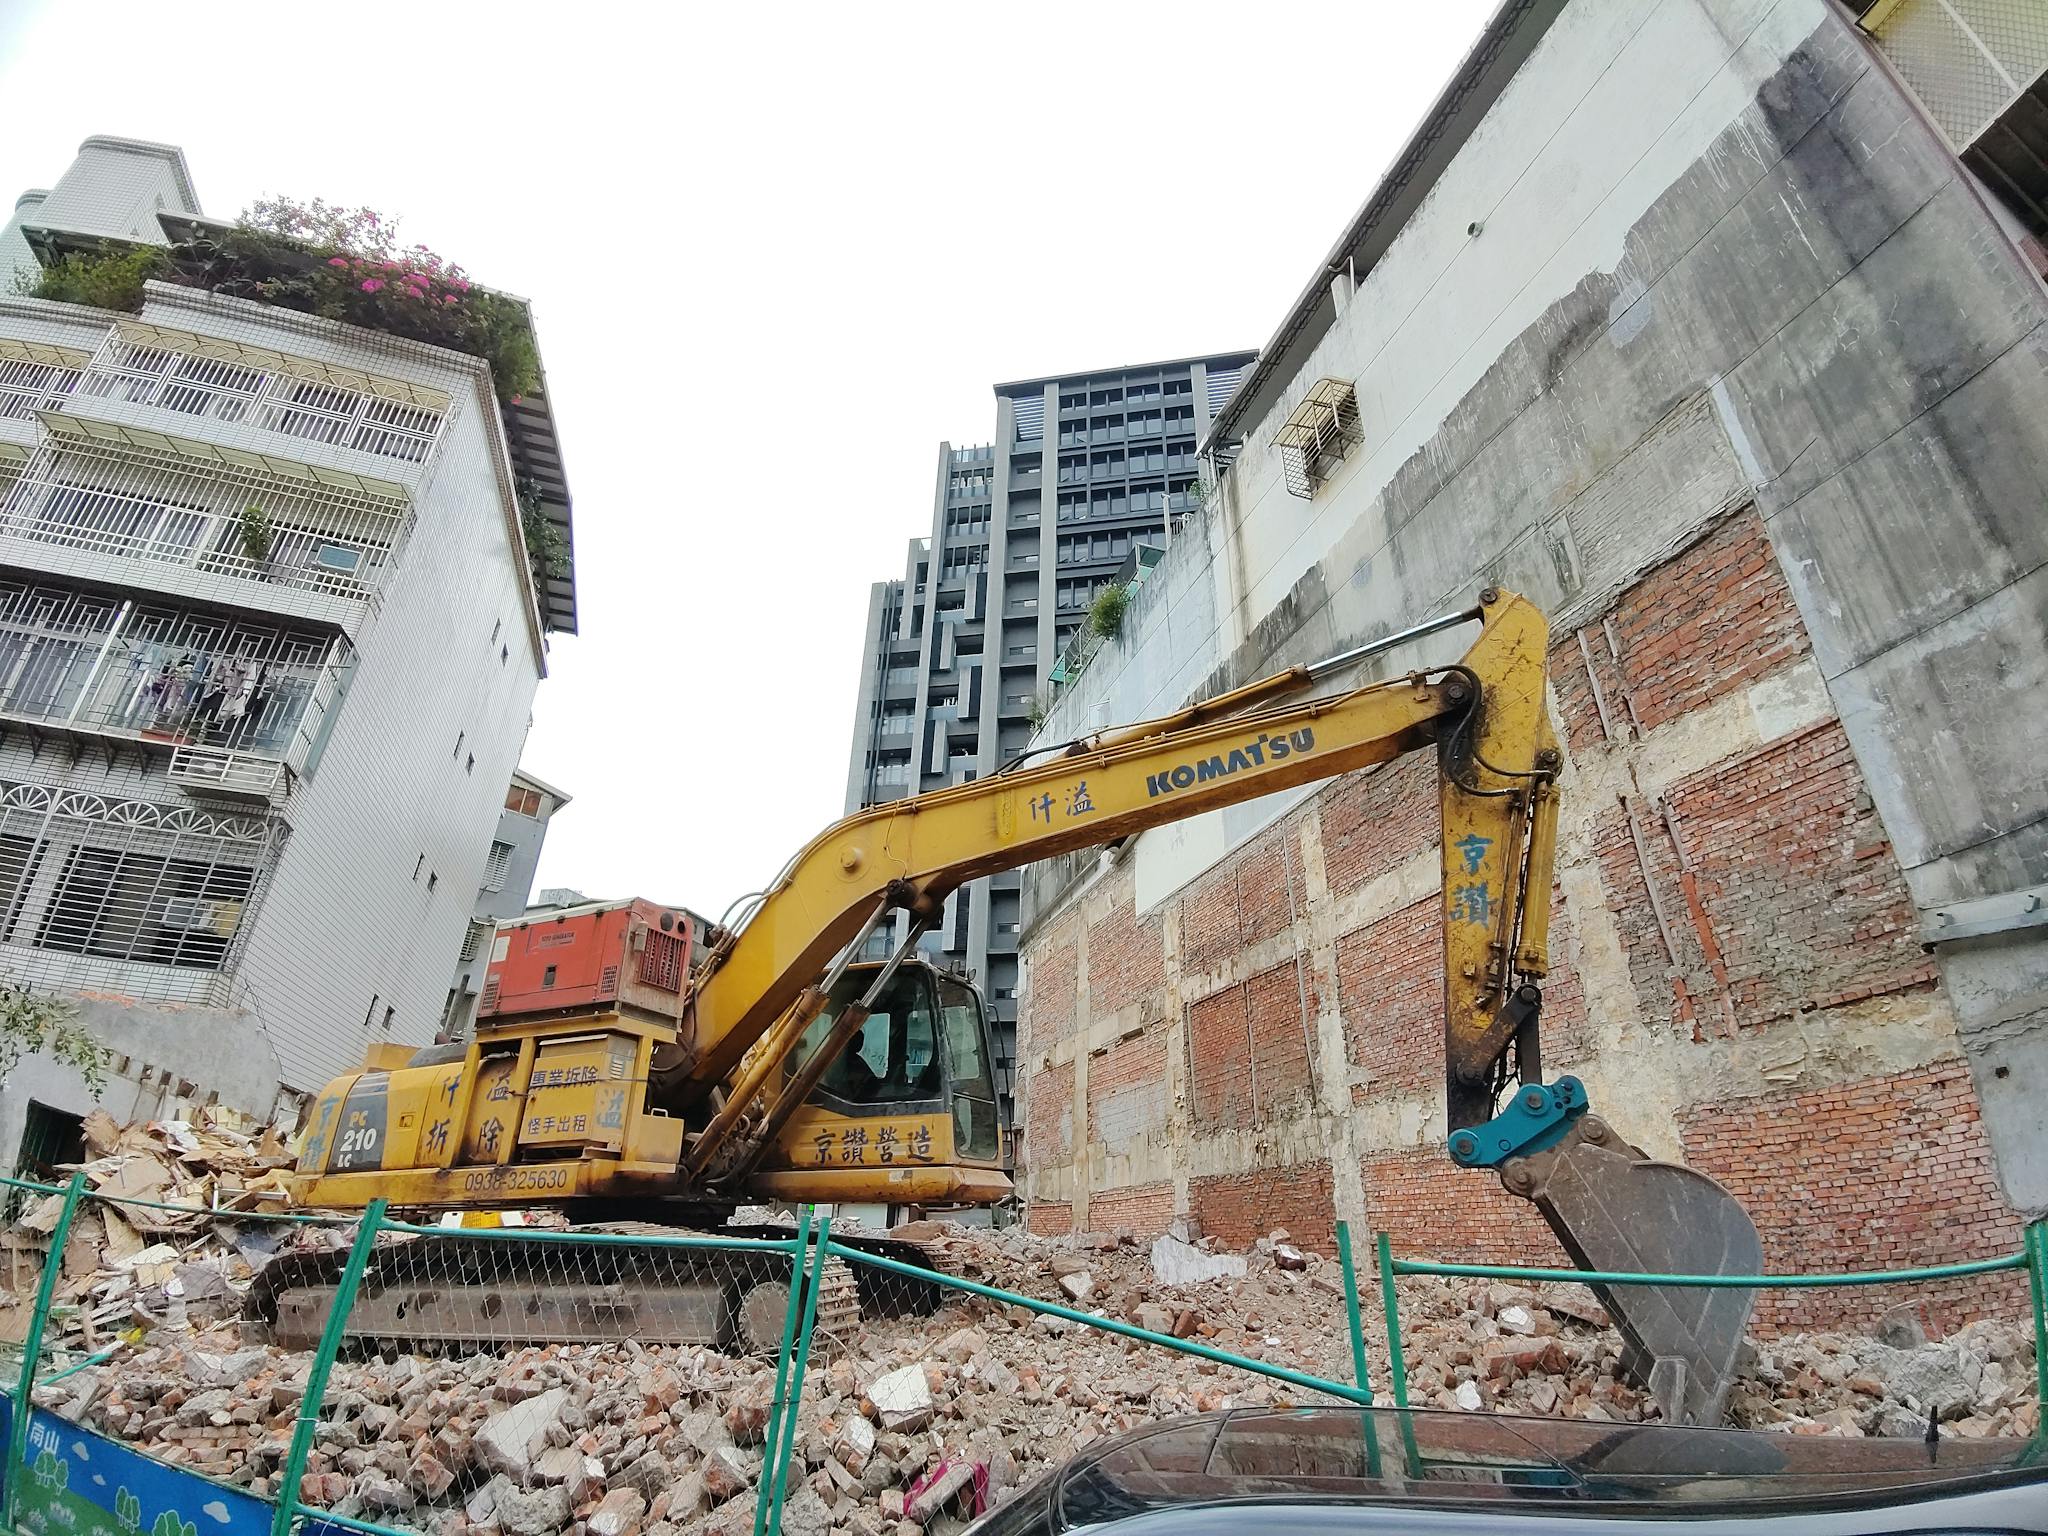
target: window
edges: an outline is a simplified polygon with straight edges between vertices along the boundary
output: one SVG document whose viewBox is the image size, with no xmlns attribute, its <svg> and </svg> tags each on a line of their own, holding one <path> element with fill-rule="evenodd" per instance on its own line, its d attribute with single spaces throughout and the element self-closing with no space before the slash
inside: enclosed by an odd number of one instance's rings
<svg viewBox="0 0 2048 1536">
<path fill-rule="evenodd" d="M 459 956 L 461 963 L 473 962 L 482 951 L 486 939 L 496 931 L 493 925 L 482 921 L 472 921 L 467 925 Z"/>
<path fill-rule="evenodd" d="M 253 867 L 164 858 L 114 848 L 82 846 L 68 850 L 56 889 L 38 927 L 35 943 L 39 948 L 199 969 L 220 969 L 251 894 L 255 873 Z"/>
<path fill-rule="evenodd" d="M 504 890 L 513 844 L 494 840 L 491 845 L 481 886 L 484 891 L 495 892 Z"/>
<path fill-rule="evenodd" d="M 828 1067 L 820 1084 L 821 1092 L 853 1106 L 876 1106 L 875 1113 L 902 1102 L 936 1099 L 943 1093 L 943 1069 L 925 972 L 899 974 L 845 1051 Z M 802 1062 L 829 1033 L 841 1011 L 871 983 L 869 977 L 851 973 L 841 978 L 790 1061 Z"/>
<path fill-rule="evenodd" d="M 541 794 L 539 790 L 521 786 L 515 783 L 508 791 L 504 805 L 505 809 L 528 817 L 539 818 L 541 806 Z"/>
<path fill-rule="evenodd" d="M 946 1064 L 954 1099 L 955 1138 L 958 1150 L 969 1157 L 993 1157 L 998 1153 L 998 1136 L 993 1084 L 984 1047 L 982 1012 L 978 998 L 968 986 L 943 976 L 937 980 Z"/>
</svg>

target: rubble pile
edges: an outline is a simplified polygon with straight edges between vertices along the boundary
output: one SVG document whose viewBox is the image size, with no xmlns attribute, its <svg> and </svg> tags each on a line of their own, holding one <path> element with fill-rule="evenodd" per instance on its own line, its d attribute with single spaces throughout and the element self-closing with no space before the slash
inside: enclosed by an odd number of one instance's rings
<svg viewBox="0 0 2048 1536">
<path fill-rule="evenodd" d="M 179 1326 L 238 1314 L 249 1277 L 283 1246 L 333 1241 L 333 1234 L 254 1219 L 258 1213 L 284 1211 L 289 1150 L 275 1129 L 251 1137 L 214 1122 L 169 1121 L 121 1126 L 97 1109 L 82 1124 L 89 1159 L 82 1166 L 90 1192 L 102 1198 L 80 1203 L 65 1245 L 53 1319 L 57 1343 L 93 1350 L 136 1327 Z M 28 1304 L 62 1209 L 61 1195 L 32 1199 L 12 1227 L 0 1235 L 0 1340 L 18 1340 L 26 1330 Z"/>
<path fill-rule="evenodd" d="M 449 1536 L 658 1536 L 751 1530 L 773 1395 L 774 1360 L 625 1342 L 506 1349 L 463 1357 L 343 1358 L 332 1375 L 302 1497 L 348 1516 Z M 962 1297 L 922 1316 L 865 1316 L 856 1338 L 817 1337 L 791 1447 L 784 1528 L 796 1536 L 902 1536 L 951 1529 L 1093 1441 L 1169 1414 L 1317 1400 L 1273 1380 L 1026 1309 Z M 1006 1289 L 1341 1381 L 1351 1357 L 1339 1267 L 1273 1234 L 1245 1254 L 1222 1253 L 1182 1232 L 1142 1244 L 1126 1233 L 1039 1240 L 1021 1232 L 950 1228 L 916 1235 L 952 1269 Z M 1807 1434 L 1922 1434 L 1931 1413 L 1944 1435 L 2028 1435 L 2036 1426 L 2031 1339 L 2021 1328 L 1983 1321 L 1934 1343 L 1896 1317 L 1879 1340 L 1820 1334 L 1765 1341 L 1733 1394 L 1736 1422 Z M 162 1320 L 117 1358 L 38 1389 L 42 1404 L 209 1475 L 268 1494 L 282 1468 L 306 1378 L 306 1356 L 277 1350 L 234 1321 L 201 1326 L 190 1308 L 183 1328 Z M 1401 1283 L 1406 1354 L 1415 1405 L 1630 1421 L 1656 1418 L 1656 1407 L 1620 1377 L 1619 1340 L 1588 1290 L 1416 1278 Z M 1386 1345 L 1376 1333 L 1368 1345 L 1383 1389 Z"/>
</svg>

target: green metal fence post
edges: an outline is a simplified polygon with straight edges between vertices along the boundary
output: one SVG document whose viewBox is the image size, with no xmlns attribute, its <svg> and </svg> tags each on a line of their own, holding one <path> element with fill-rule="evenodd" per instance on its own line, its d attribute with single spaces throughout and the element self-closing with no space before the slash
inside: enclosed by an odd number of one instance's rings
<svg viewBox="0 0 2048 1536">
<path fill-rule="evenodd" d="M 383 1224 L 387 1202 L 381 1198 L 370 1201 L 361 1219 L 317 1348 L 309 1368 L 300 1408 L 276 1496 L 270 1536 L 290 1536 L 292 1524 L 302 1511 L 299 1493 L 307 1459 L 311 1451 L 331 1369 L 343 1340 L 347 1321 L 377 1235 Z"/>
<path fill-rule="evenodd" d="M 1388 1340 L 1390 1381 L 1402 1435 L 1406 1469 L 1410 1477 L 1421 1476 L 1421 1461 L 1412 1416 L 1409 1411 L 1408 1386 L 1398 1310 L 1395 1281 L 1396 1273 L 1389 1235 L 1383 1230 L 1376 1235 L 1376 1254 Z"/>
<path fill-rule="evenodd" d="M 768 1492 L 766 1484 L 772 1478 L 772 1502 L 766 1527 L 771 1536 L 778 1536 L 788 1474 L 788 1446 L 793 1443 L 810 1347 L 830 1237 L 831 1217 L 829 1213 L 820 1218 L 814 1246 L 815 1260 L 809 1271 L 796 1356 L 788 1391 L 787 1433 L 782 1436 L 775 1463 L 764 1463 L 763 1476 L 764 1486 L 757 1490 L 757 1501 Z"/>
<path fill-rule="evenodd" d="M 1371 1391 L 1361 1309 L 1348 1223 L 1340 1219 L 1334 1227 L 1343 1282 L 1356 1386 L 1369 1395 Z M 1377 1478 L 1381 1473 L 1376 1421 L 1369 1406 L 1361 1414 L 1367 1458 L 1368 1475 Z"/>
<path fill-rule="evenodd" d="M 790 1285 L 781 1344 L 778 1356 L 775 1386 L 764 1450 L 763 1470 L 777 1465 L 776 1448 L 783 1443 L 782 1426 L 786 1401 L 786 1390 L 792 1359 L 792 1350 L 804 1276 L 808 1269 L 812 1208 L 808 1203 L 800 1209 L 798 1231 L 790 1256 Z M 768 1501 L 757 1495 L 753 1536 L 763 1536 L 768 1512 Z"/>
<path fill-rule="evenodd" d="M 13 1402 L 13 1415 L 4 1471 L 4 1497 L 0 1497 L 0 1530 L 13 1531 L 16 1499 L 25 1468 L 26 1445 L 32 1408 L 32 1394 L 46 1327 L 62 1265 L 68 1235 L 86 1186 L 83 1171 L 72 1176 L 65 1190 L 61 1209 L 51 1234 L 51 1242 L 22 1346 L 23 1354 Z"/>
<path fill-rule="evenodd" d="M 2037 1369 L 2037 1435 L 2048 1439 L 2048 1220 L 2034 1222 L 2025 1231 L 2031 1294 L 2031 1305 Z"/>
</svg>

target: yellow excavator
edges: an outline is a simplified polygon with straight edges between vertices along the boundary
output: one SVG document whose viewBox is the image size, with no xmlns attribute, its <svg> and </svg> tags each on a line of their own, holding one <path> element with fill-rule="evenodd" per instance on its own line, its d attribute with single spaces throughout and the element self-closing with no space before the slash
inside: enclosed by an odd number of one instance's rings
<svg viewBox="0 0 2048 1536">
<path fill-rule="evenodd" d="M 687 915 L 639 901 L 532 918 L 499 931 L 473 1039 L 416 1053 L 388 1047 L 321 1091 L 301 1132 L 292 1187 L 300 1205 L 355 1210 L 377 1197 L 420 1213 L 553 1206 L 592 1222 L 718 1225 L 748 1202 L 990 1206 L 1011 1194 L 985 1006 L 974 988 L 917 956 L 949 893 L 975 879 L 1428 748 L 1440 762 L 1448 1153 L 1460 1166 L 1496 1170 L 1509 1191 L 1533 1202 L 1582 1268 L 1629 1272 L 1757 1273 L 1762 1258 L 1753 1226 L 1735 1199 L 1705 1175 L 1650 1159 L 1592 1113 L 1577 1079 L 1541 1080 L 1539 1031 L 1561 766 L 1546 707 L 1547 623 L 1526 599 L 1489 587 L 1475 606 L 1148 721 L 1032 752 L 982 779 L 865 810 L 830 826 L 794 857 L 741 920 L 699 934 Z M 785 1281 L 714 1250 L 652 1276 L 620 1257 L 565 1276 L 515 1245 L 432 1238 L 379 1251 L 349 1327 L 364 1338 L 456 1345 L 487 1339 L 583 1339 L 611 1327 L 637 1337 L 773 1346 L 788 1295 Z M 1753 1292 L 1630 1286 L 1603 1295 L 1627 1343 L 1627 1362 L 1676 1420 L 1718 1421 Z M 251 1304 L 284 1335 L 317 1334 L 339 1266 L 331 1256 L 296 1255 L 265 1267 Z M 1480 631 L 1457 664 L 1349 686 L 1376 655 L 1472 622 Z M 844 1274 L 820 1298 L 821 1314 L 844 1325 L 869 1298 Z M 907 936 L 887 959 L 856 958 L 895 911 L 908 913 Z M 922 1261 L 914 1245 L 871 1237 L 874 1250 Z"/>
</svg>

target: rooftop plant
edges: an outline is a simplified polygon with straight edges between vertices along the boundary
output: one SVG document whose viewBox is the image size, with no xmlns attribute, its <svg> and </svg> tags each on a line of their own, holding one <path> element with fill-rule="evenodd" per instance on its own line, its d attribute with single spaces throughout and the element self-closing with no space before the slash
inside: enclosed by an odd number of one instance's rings
<svg viewBox="0 0 2048 1536">
<path fill-rule="evenodd" d="M 26 290 L 37 297 L 132 312 L 141 309 L 144 282 L 154 279 L 271 304 L 468 353 L 488 361 L 500 399 L 512 403 L 539 384 L 539 354 L 525 307 L 515 299 L 473 285 L 462 268 L 421 245 L 400 246 L 396 222 L 366 209 L 272 197 L 252 203 L 232 226 L 161 247 L 106 243 L 96 252 L 67 255 L 31 278 Z"/>
</svg>

